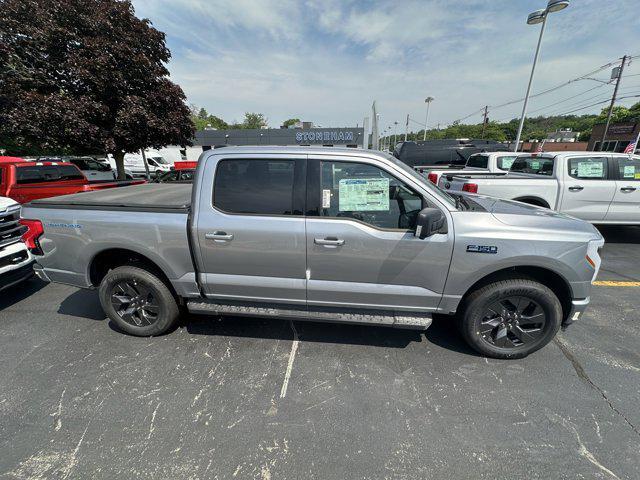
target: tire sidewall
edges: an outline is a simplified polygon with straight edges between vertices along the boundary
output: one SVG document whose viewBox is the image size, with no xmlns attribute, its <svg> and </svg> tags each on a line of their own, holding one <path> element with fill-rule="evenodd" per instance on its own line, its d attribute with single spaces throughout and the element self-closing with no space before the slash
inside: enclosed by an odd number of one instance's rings
<svg viewBox="0 0 640 480">
<path fill-rule="evenodd" d="M 471 346 L 481 354 L 497 358 L 522 358 L 542 348 L 552 340 L 560 328 L 562 321 L 562 307 L 557 297 L 551 290 L 539 283 L 527 280 L 511 280 L 506 286 L 504 282 L 497 282 L 481 289 L 475 297 L 471 299 L 464 312 L 462 330 L 465 338 Z M 535 342 L 520 347 L 512 348 L 497 347 L 486 342 L 478 333 L 477 328 L 485 313 L 487 305 L 497 300 L 511 296 L 519 296 L 531 299 L 538 303 L 546 315 L 545 333 Z"/>
<path fill-rule="evenodd" d="M 162 280 L 146 270 L 130 266 L 123 266 L 111 270 L 102 281 L 99 288 L 99 296 L 102 307 L 109 319 L 113 321 L 120 330 L 136 336 L 149 336 L 158 335 L 170 329 L 177 319 L 179 311 L 174 297 Z M 117 283 L 126 280 L 135 280 L 150 288 L 158 302 L 159 308 L 158 318 L 153 324 L 141 327 L 131 325 L 122 319 L 111 303 L 112 290 Z"/>
</svg>

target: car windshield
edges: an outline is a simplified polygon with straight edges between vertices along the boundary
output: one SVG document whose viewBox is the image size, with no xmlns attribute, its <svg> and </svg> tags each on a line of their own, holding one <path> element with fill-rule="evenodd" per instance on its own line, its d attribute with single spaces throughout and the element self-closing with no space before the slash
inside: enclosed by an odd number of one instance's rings
<svg viewBox="0 0 640 480">
<path fill-rule="evenodd" d="M 444 190 L 431 182 L 426 180 L 424 176 L 420 174 L 406 164 L 392 156 L 383 152 L 378 152 L 382 155 L 412 177 L 426 189 L 431 191 L 445 202 L 455 207 L 457 203 L 455 198 Z"/>
<path fill-rule="evenodd" d="M 170 164 L 164 157 L 160 156 L 155 156 L 151 157 L 148 157 L 153 160 L 158 164 L 163 165 L 168 165 Z"/>
<path fill-rule="evenodd" d="M 549 176 L 553 175 L 554 158 L 531 156 L 521 156 L 516 159 L 511 166 L 509 173 L 513 172 L 531 174 Z"/>
</svg>

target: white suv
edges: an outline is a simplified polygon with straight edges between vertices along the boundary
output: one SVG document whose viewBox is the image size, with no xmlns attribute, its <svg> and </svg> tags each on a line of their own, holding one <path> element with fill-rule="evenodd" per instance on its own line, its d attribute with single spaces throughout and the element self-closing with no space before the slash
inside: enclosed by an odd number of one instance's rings
<svg viewBox="0 0 640 480">
<path fill-rule="evenodd" d="M 26 228 L 20 224 L 20 205 L 11 199 L 4 197 L 0 197 L 0 291 L 17 283 L 29 278 L 33 275 L 33 263 L 34 259 L 21 238 Z"/>
</svg>

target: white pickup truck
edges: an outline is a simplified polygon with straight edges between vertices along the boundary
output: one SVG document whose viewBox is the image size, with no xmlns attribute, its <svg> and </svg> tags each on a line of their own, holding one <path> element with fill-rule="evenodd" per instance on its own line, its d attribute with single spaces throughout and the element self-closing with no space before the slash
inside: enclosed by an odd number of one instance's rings
<svg viewBox="0 0 640 480">
<path fill-rule="evenodd" d="M 0 197 L 0 291 L 32 276 L 34 259 L 21 237 L 25 232 L 28 229 L 20 223 L 20 205 L 12 199 L 4 197 Z"/>
<path fill-rule="evenodd" d="M 538 154 L 519 155 L 506 175 L 487 174 L 474 176 L 462 174 L 453 176 L 449 179 L 441 177 L 438 185 L 445 190 L 462 191 L 513 200 L 553 209 L 593 223 L 612 224 L 640 224 L 640 157 L 606 152 L 550 152 Z"/>
<path fill-rule="evenodd" d="M 469 175 L 480 175 L 486 173 L 496 173 L 502 175 L 506 174 L 517 157 L 516 153 L 495 152 L 479 153 L 471 155 L 462 169 L 429 170 L 425 168 L 415 167 L 422 174 L 426 173 L 428 180 L 437 185 L 442 176 L 449 177 L 460 174 Z"/>
</svg>

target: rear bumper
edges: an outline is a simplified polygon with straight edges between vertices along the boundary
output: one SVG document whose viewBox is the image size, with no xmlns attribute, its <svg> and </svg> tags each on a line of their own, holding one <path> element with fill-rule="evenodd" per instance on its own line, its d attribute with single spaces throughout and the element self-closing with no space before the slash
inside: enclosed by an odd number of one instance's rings
<svg viewBox="0 0 640 480">
<path fill-rule="evenodd" d="M 5 272 L 0 275 L 0 291 L 5 289 L 21 282 L 33 276 L 34 272 L 33 266 L 34 262 L 32 261 L 16 269 Z"/>
<path fill-rule="evenodd" d="M 569 313 L 565 318 L 562 324 L 562 328 L 565 329 L 570 325 L 579 319 L 587 308 L 590 302 L 590 297 L 582 299 L 576 299 L 572 300 L 570 309 Z"/>
</svg>

